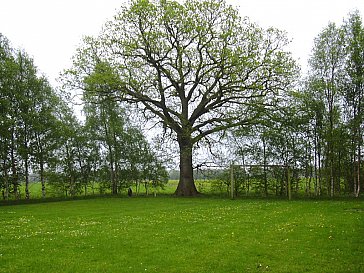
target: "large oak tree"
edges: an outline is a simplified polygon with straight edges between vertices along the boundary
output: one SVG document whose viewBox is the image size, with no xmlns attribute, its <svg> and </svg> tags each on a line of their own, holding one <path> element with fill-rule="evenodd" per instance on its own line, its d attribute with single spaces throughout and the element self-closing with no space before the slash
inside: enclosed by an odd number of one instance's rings
<svg viewBox="0 0 364 273">
<path fill-rule="evenodd" d="M 97 89 L 88 92 L 105 92 L 109 97 L 111 92 L 116 99 L 134 103 L 172 132 L 180 148 L 180 179 L 176 194 L 185 196 L 198 195 L 193 178 L 192 152 L 196 143 L 215 133 L 239 126 L 244 126 L 254 123 L 267 113 L 267 110 L 275 105 L 282 91 L 286 90 L 296 77 L 298 69 L 290 54 L 284 50 L 288 42 L 285 33 L 272 28 L 265 30 L 239 15 L 237 10 L 222 0 L 188 0 L 182 3 L 168 0 L 133 0 L 129 5 L 122 7 L 119 13 L 105 25 L 100 35 L 95 38 L 85 38 L 84 44 L 78 51 L 74 59 L 74 66 L 65 75 L 65 81 L 69 86 L 87 89 L 84 79 L 91 75 L 100 82 Z"/>
</svg>

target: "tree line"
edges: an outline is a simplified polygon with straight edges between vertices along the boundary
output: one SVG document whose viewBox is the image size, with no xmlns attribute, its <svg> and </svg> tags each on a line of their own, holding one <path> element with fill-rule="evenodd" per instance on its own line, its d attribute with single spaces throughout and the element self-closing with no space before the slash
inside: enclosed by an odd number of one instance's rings
<svg viewBox="0 0 364 273">
<path fill-rule="evenodd" d="M 46 197 L 49 190 L 55 191 L 60 195 L 73 196 L 94 188 L 96 184 L 99 193 L 108 192 L 116 194 L 125 188 L 143 183 L 147 186 L 159 187 L 166 183 L 167 173 L 161 162 L 153 151 L 139 128 L 134 126 L 126 116 L 121 104 L 108 100 L 103 99 L 101 103 L 94 103 L 95 98 L 89 98 L 85 103 L 84 111 L 86 118 L 82 123 L 75 115 L 72 108 L 68 104 L 65 97 L 55 90 L 44 76 L 40 75 L 32 59 L 26 52 L 12 48 L 7 38 L 0 34 L 0 161 L 0 185 L 3 199 L 31 198 L 30 176 L 35 177 L 41 182 L 42 198 Z"/>
<path fill-rule="evenodd" d="M 1 181 L 5 199 L 10 193 L 17 197 L 19 181 L 27 181 L 30 172 L 38 172 L 43 185 L 46 181 L 66 194 L 74 195 L 97 183 L 115 194 L 132 183 L 159 186 L 166 182 L 167 174 L 161 160 L 151 148 L 139 125 L 132 121 L 130 108 L 161 131 L 179 147 L 179 183 L 175 194 L 183 196 L 199 195 L 194 179 L 194 166 L 207 166 L 195 159 L 195 151 L 202 147 L 213 152 L 223 141 L 240 165 L 258 165 L 254 170 L 261 179 L 257 187 L 262 194 L 286 194 L 288 185 L 283 181 L 288 175 L 284 167 L 274 171 L 276 179 L 269 180 L 269 166 L 288 166 L 292 176 L 292 186 L 297 192 L 302 188 L 307 195 L 335 195 L 349 192 L 359 197 L 363 178 L 362 171 L 363 121 L 362 104 L 364 73 L 364 31 L 361 17 L 358 11 L 351 13 L 342 25 L 328 24 L 315 39 L 307 75 L 302 78 L 297 64 L 285 47 L 290 43 L 284 32 L 273 28 L 263 29 L 245 17 L 240 16 L 238 10 L 222 0 L 187 0 L 182 3 L 171 0 L 134 0 L 122 7 L 112 20 L 106 23 L 97 37 L 85 37 L 73 60 L 73 64 L 62 76 L 62 92 L 78 90 L 82 92 L 84 122 L 78 121 L 63 98 L 52 89 L 44 77 L 39 77 L 31 59 L 24 53 L 12 49 L 2 36 L 1 88 L 2 126 L 1 138 L 2 152 Z M 250 175 L 245 167 L 240 172 Z M 26 185 L 26 197 L 30 196 Z"/>
<path fill-rule="evenodd" d="M 298 191 L 300 187 L 307 195 L 327 195 L 332 197 L 339 194 L 348 193 L 358 197 L 363 179 L 363 112 L 364 78 L 364 27 L 359 12 L 355 11 L 347 17 L 341 26 L 330 22 L 316 37 L 310 58 L 308 75 L 302 79 L 295 91 L 290 91 L 282 102 L 282 108 L 277 111 L 267 120 L 257 125 L 247 128 L 242 128 L 234 131 L 236 152 L 243 163 L 280 164 L 291 167 L 293 178 L 293 187 Z M 262 182 L 266 186 L 261 188 L 263 193 L 268 194 L 269 187 L 275 188 L 273 184 L 267 186 L 268 180 L 263 176 Z M 279 192 L 285 194 L 287 185 L 282 181 Z M 272 170 L 262 169 L 263 173 Z"/>
</svg>

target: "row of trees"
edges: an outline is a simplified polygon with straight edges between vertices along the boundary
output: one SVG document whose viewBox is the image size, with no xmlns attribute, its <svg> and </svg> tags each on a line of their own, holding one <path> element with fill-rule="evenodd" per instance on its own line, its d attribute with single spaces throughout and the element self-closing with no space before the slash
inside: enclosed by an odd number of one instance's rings
<svg viewBox="0 0 364 273">
<path fill-rule="evenodd" d="M 36 69 L 31 59 L 24 51 L 16 51 L 10 47 L 9 42 L 4 36 L 0 35 L 0 68 L 1 114 L 0 148 L 1 154 L 1 186 L 3 190 L 3 195 L 5 199 L 9 198 L 10 193 L 19 196 L 19 185 L 20 181 L 25 180 L 25 190 L 26 198 L 30 197 L 29 186 L 29 175 L 32 169 L 38 170 L 42 181 L 43 194 L 45 195 L 44 168 L 49 156 L 49 152 L 53 147 L 55 141 L 50 141 L 53 137 L 53 126 L 57 124 L 57 120 L 54 114 L 56 108 L 60 101 L 44 77 L 38 77 Z"/>
<path fill-rule="evenodd" d="M 156 187 L 166 182 L 167 174 L 161 162 L 157 158 L 140 130 L 132 126 L 131 122 L 127 119 L 120 103 L 104 99 L 95 105 L 93 96 L 89 95 L 84 110 L 87 119 L 82 123 L 76 118 L 72 110 L 61 97 L 51 86 L 44 76 L 40 76 L 32 60 L 25 52 L 12 48 L 9 42 L 4 36 L 0 35 L 0 161 L 0 186 L 4 199 L 15 198 L 21 198 L 20 185 L 25 183 L 25 198 L 30 199 L 30 177 L 36 176 L 42 186 L 42 196 L 46 197 L 46 184 L 50 185 L 56 190 L 66 195 L 72 195 L 79 194 L 82 190 L 86 193 L 88 188 L 96 183 L 102 191 L 110 189 L 113 195 L 134 183 L 147 182 Z"/>
<path fill-rule="evenodd" d="M 264 164 L 281 164 L 292 168 L 293 181 L 297 190 L 303 187 L 305 193 L 318 195 L 325 194 L 332 196 L 336 194 L 346 192 L 359 196 L 361 182 L 364 178 L 362 173 L 363 133 L 364 58 L 364 28 L 359 12 L 353 12 L 349 17 L 340 27 L 331 22 L 316 38 L 309 63 L 309 74 L 301 83 L 297 91 L 289 93 L 282 102 L 283 108 L 278 110 L 267 120 L 256 126 L 235 131 L 236 145 L 236 151 L 243 164 L 255 163 Z M 264 193 L 268 195 L 267 178 L 264 178 L 262 188 Z M 286 192 L 286 184 L 282 183 L 283 188 L 279 193 Z"/>
<path fill-rule="evenodd" d="M 126 104 L 133 106 L 149 124 L 153 123 L 178 145 L 180 163 L 179 182 L 176 195 L 198 195 L 194 180 L 193 165 L 202 165 L 193 156 L 197 148 L 206 147 L 211 151 L 222 146 L 215 144 L 229 136 L 228 151 L 233 150 L 232 143 L 236 143 L 235 150 L 243 164 L 264 166 L 261 191 L 267 195 L 270 189 L 267 165 L 291 166 L 296 190 L 303 184 L 307 193 L 335 195 L 338 191 L 353 192 L 357 197 L 360 193 L 363 131 L 362 105 L 364 64 L 364 38 L 362 21 L 358 12 L 352 13 L 341 27 L 330 23 L 315 40 L 308 76 L 298 86 L 299 68 L 286 48 L 289 41 L 284 32 L 272 28 L 265 30 L 239 15 L 238 11 L 223 0 L 187 0 L 183 3 L 172 0 L 133 0 L 122 8 L 113 20 L 106 23 L 98 37 L 86 37 L 74 57 L 73 66 L 63 74 L 64 89 L 81 90 L 86 120 L 82 125 L 75 119 L 66 104 L 59 99 L 52 110 L 56 132 L 61 131 L 46 158 L 54 158 L 56 163 L 36 164 L 36 126 L 28 120 L 33 109 L 20 98 L 34 99 L 35 95 L 27 96 L 31 89 L 18 87 L 23 80 L 21 54 L 10 52 L 7 63 L 14 63 L 15 73 L 7 90 L 17 90 L 5 96 L 4 102 L 9 101 L 9 113 L 3 121 L 12 125 L 4 137 L 3 176 L 15 186 L 20 165 L 26 178 L 29 169 L 46 168 L 61 181 L 69 181 L 64 190 L 73 195 L 81 186 L 95 180 L 106 181 L 114 194 L 127 181 L 161 181 L 166 174 L 159 160 L 151 150 L 142 133 L 129 123 Z M 287 185 L 282 182 L 276 191 L 282 193 L 287 191 Z M 12 109 L 20 109 L 21 115 L 12 115 Z M 4 182 L 6 193 L 10 183 Z M 43 141 L 52 147 L 53 141 Z M 38 120 L 47 115 L 38 115 Z"/>
</svg>

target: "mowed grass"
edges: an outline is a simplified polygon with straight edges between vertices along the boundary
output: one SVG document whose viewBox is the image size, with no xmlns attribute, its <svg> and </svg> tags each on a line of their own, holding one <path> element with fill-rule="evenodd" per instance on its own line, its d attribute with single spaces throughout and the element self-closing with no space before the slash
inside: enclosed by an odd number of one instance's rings
<svg viewBox="0 0 364 273">
<path fill-rule="evenodd" d="M 7 206 L 0 207 L 0 272 L 190 272 L 364 272 L 364 202 L 359 200 L 323 201 L 290 201 L 257 199 L 235 200 L 207 198 L 142 197 L 138 198 L 104 198 Z"/>
</svg>

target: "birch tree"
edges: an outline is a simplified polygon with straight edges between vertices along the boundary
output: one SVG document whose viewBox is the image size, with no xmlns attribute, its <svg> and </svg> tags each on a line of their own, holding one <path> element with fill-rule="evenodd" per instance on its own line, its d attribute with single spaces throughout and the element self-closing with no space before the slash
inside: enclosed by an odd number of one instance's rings
<svg viewBox="0 0 364 273">
<path fill-rule="evenodd" d="M 326 165 L 329 171 L 328 178 L 328 189 L 332 197 L 334 194 L 335 186 L 334 182 L 335 138 L 335 131 L 338 126 L 338 123 L 340 112 L 339 104 L 341 79 L 343 78 L 345 51 L 344 34 L 341 28 L 337 27 L 334 23 L 330 23 L 318 36 L 315 40 L 315 44 L 313 50 L 311 58 L 310 57 L 311 76 L 310 80 L 316 88 L 316 92 L 323 94 L 326 118 L 328 122 L 326 139 L 327 141 L 326 157 L 327 161 Z"/>
<path fill-rule="evenodd" d="M 349 121 L 349 126 L 352 137 L 352 142 L 353 146 L 352 151 L 354 180 L 353 187 L 354 195 L 358 197 L 360 192 L 361 178 L 362 147 L 363 139 L 363 132 L 362 128 L 363 124 L 363 107 L 364 85 L 364 27 L 358 10 L 350 15 L 344 26 L 345 31 L 345 35 L 347 39 L 347 54 L 348 56 L 346 66 L 347 77 L 346 78 L 344 90 L 344 96 L 347 107 L 346 111 Z"/>
</svg>

